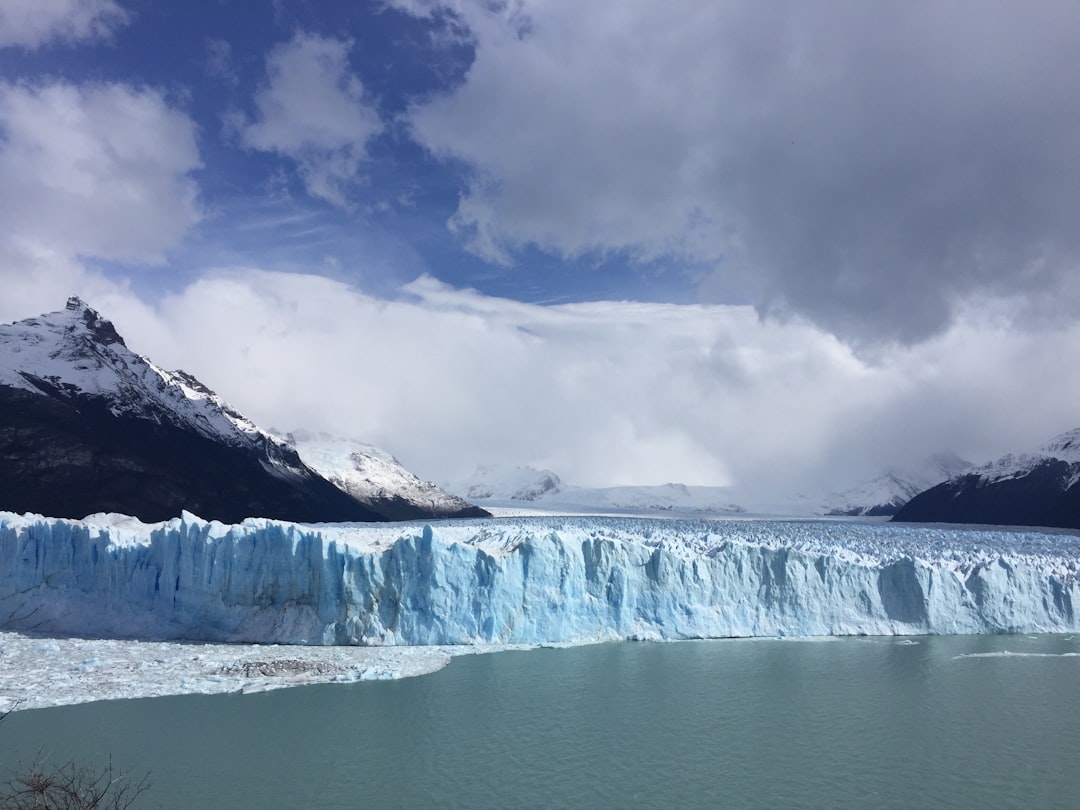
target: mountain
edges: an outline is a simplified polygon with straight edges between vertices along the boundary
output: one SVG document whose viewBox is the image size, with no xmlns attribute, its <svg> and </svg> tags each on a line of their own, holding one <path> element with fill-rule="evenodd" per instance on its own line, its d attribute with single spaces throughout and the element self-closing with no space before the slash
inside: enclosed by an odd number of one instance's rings
<svg viewBox="0 0 1080 810">
<path fill-rule="evenodd" d="M 295 430 L 281 437 L 297 451 L 302 461 L 337 487 L 378 512 L 395 520 L 433 518 L 488 517 L 489 513 L 459 497 L 447 493 L 433 483 L 423 481 L 409 471 L 393 456 L 377 447 L 354 440 L 335 437 L 325 433 L 314 433 L 304 430 Z"/>
<path fill-rule="evenodd" d="M 497 502 L 512 501 L 534 502 L 558 494 L 562 488 L 562 483 L 556 474 L 548 470 L 539 470 L 526 466 L 479 465 L 471 476 L 465 480 L 445 485 L 447 489 L 458 494 L 471 501 L 482 500 Z"/>
<path fill-rule="evenodd" d="M 1080 528 L 1080 428 L 1058 435 L 1044 446 L 1025 453 L 1008 455 L 955 476 L 913 497 L 894 517 L 895 521 L 965 523 Z"/>
<path fill-rule="evenodd" d="M 388 517 L 348 495 L 305 465 L 294 448 L 258 428 L 188 373 L 164 371 L 129 349 L 112 324 L 78 298 L 70 298 L 64 310 L 0 327 L 0 509 L 76 518 L 96 512 L 120 512 L 151 521 L 167 519 L 187 510 L 209 519 L 236 522 L 250 516 L 302 521 L 379 521 Z"/>
<path fill-rule="evenodd" d="M 638 513 L 662 512 L 731 514 L 747 511 L 734 501 L 731 488 L 723 487 L 688 486 L 674 483 L 655 485 L 600 487 L 594 488 L 566 485 L 554 472 L 523 466 L 481 465 L 468 479 L 446 486 L 449 490 L 493 507 L 534 509 L 553 512 L 615 512 Z"/>
<path fill-rule="evenodd" d="M 892 516 L 917 494 L 937 484 L 962 473 L 971 468 L 972 464 L 953 453 L 942 453 L 930 457 L 917 467 L 892 469 L 879 476 L 855 486 L 826 497 L 820 510 L 823 514 L 833 516 Z"/>
<path fill-rule="evenodd" d="M 560 502 L 580 510 L 640 513 L 661 512 L 684 513 L 735 514 L 746 512 L 746 507 L 734 502 L 732 488 L 722 487 L 694 486 L 674 483 L 659 485 L 621 486 L 595 488 L 569 487 L 563 492 Z"/>
</svg>

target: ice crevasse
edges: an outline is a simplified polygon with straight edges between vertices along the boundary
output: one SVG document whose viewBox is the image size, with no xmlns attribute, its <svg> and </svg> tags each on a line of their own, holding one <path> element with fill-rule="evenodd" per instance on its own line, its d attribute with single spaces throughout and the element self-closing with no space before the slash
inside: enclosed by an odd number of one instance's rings
<svg viewBox="0 0 1080 810">
<path fill-rule="evenodd" d="M 1066 632 L 1079 630 L 1074 605 L 1080 594 L 1080 553 L 1075 536 L 790 522 L 625 520 L 590 518 L 483 521 L 431 526 L 301 525 L 257 519 L 230 527 L 188 515 L 153 526 L 106 515 L 75 521 L 0 513 L 0 629 L 109 637 L 307 644 L 416 645 L 444 644 L 573 643 L 621 639 L 675 639 L 716 637 Z"/>
</svg>

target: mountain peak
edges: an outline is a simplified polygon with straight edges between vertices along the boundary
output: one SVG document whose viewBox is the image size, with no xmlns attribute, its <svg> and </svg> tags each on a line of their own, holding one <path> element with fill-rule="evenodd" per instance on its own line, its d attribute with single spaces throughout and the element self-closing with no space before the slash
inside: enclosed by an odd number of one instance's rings
<svg viewBox="0 0 1080 810">
<path fill-rule="evenodd" d="M 79 296 L 72 296 L 67 299 L 64 312 L 73 314 L 79 323 L 85 327 L 95 341 L 103 345 L 119 344 L 126 347 L 123 337 L 119 335 L 111 321 L 105 319 L 94 309 L 87 304 Z"/>
<path fill-rule="evenodd" d="M 74 517 L 97 511 L 122 511 L 147 520 L 159 520 L 187 509 L 211 518 L 233 522 L 255 515 L 305 521 L 378 520 L 386 518 L 304 466 L 297 452 L 251 423 L 190 374 L 164 371 L 129 349 L 112 324 L 78 297 L 70 297 L 64 309 L 0 327 L 0 506 L 19 511 L 43 511 Z"/>
</svg>

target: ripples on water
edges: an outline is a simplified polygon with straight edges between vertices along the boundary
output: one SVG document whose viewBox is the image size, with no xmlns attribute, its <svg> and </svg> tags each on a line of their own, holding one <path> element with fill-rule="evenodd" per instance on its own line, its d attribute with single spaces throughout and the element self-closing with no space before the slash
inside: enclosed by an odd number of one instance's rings
<svg viewBox="0 0 1080 810">
<path fill-rule="evenodd" d="M 15 713 L 0 728 L 0 751 L 6 765 L 44 749 L 55 759 L 111 754 L 119 765 L 152 771 L 152 801 L 171 807 L 387 807 L 1075 807 L 1080 790 L 1080 640 L 1062 635 L 800 641 L 757 640 L 607 645 L 466 656 L 436 674 L 401 681 L 299 688 L 256 695 L 196 696 L 120 701 Z"/>
</svg>

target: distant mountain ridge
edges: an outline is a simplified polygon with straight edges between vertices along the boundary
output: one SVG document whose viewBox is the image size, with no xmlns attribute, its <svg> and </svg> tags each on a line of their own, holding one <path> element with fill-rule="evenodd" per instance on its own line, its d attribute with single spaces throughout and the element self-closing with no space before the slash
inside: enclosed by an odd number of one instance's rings
<svg viewBox="0 0 1080 810">
<path fill-rule="evenodd" d="M 964 472 L 972 467 L 972 463 L 951 452 L 946 452 L 931 456 L 918 466 L 892 469 L 874 478 L 855 486 L 825 497 L 821 510 L 823 514 L 834 516 L 892 516 L 913 497 L 928 488 Z"/>
<path fill-rule="evenodd" d="M 632 486 L 582 487 L 564 483 L 555 472 L 524 466 L 480 465 L 468 479 L 444 485 L 446 489 L 489 506 L 503 508 L 534 508 L 547 511 L 707 514 L 744 514 L 790 516 L 849 516 L 886 517 L 893 514 L 915 494 L 973 465 L 954 453 L 944 452 L 926 459 L 921 465 L 894 469 L 858 485 L 824 496 L 749 493 L 735 486 L 696 486 L 677 483 Z"/>
<path fill-rule="evenodd" d="M 304 463 L 339 488 L 363 503 L 396 520 L 406 520 L 421 517 L 487 517 L 490 513 L 457 496 L 449 494 L 432 482 L 423 481 L 404 467 L 394 456 L 375 446 L 356 440 L 337 437 L 330 434 L 297 429 L 281 436 L 288 444 L 296 449 Z"/>
<path fill-rule="evenodd" d="M 526 466 L 478 465 L 474 473 L 467 479 L 446 486 L 470 500 L 521 501 L 532 502 L 555 495 L 562 491 L 563 486 L 559 477 L 549 470 L 539 470 Z"/>
<path fill-rule="evenodd" d="M 294 447 L 256 426 L 186 371 L 167 372 L 130 350 L 112 324 L 74 296 L 62 310 L 0 327 L 0 509 L 76 518 L 98 512 L 122 512 L 151 522 L 176 517 L 183 509 L 207 518 L 235 523 L 249 516 L 308 522 L 381 521 L 392 517 L 342 490 L 307 466 Z"/>
<path fill-rule="evenodd" d="M 444 485 L 448 490 L 490 506 L 531 508 L 577 512 L 602 511 L 638 513 L 657 512 L 718 513 L 723 514 L 744 512 L 744 508 L 732 502 L 730 488 L 693 486 L 673 483 L 650 486 L 583 487 L 565 484 L 555 472 L 525 466 L 480 465 L 468 479 Z"/>
<path fill-rule="evenodd" d="M 1007 455 L 959 474 L 915 496 L 893 518 L 897 521 L 963 523 L 1080 528 L 1080 427 L 1058 435 L 1042 446 L 1028 452 Z"/>
</svg>

